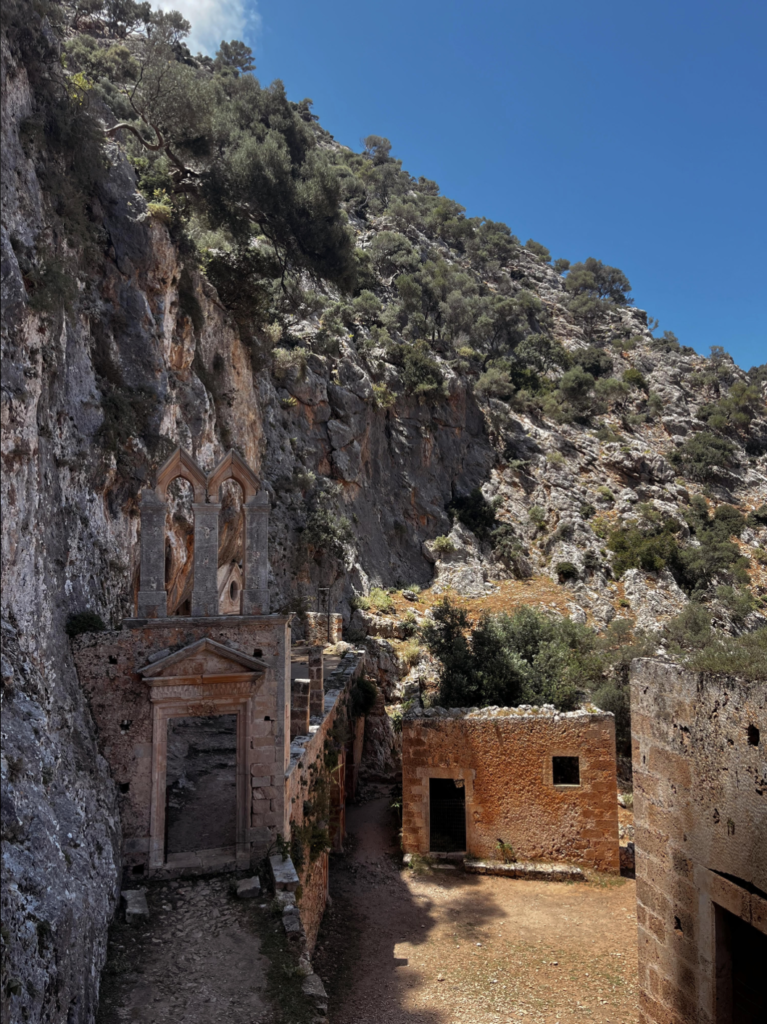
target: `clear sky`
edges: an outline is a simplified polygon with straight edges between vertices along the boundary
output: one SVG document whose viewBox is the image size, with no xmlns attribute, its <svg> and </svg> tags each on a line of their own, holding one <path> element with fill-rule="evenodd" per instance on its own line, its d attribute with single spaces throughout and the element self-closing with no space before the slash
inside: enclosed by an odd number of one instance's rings
<svg viewBox="0 0 767 1024">
<path fill-rule="evenodd" d="M 495 0 L 329 0 L 160 0 L 162 6 L 180 8 L 193 23 L 192 47 L 214 52 L 221 38 L 241 37 L 253 47 L 262 84 L 281 77 L 291 98 L 311 97 L 323 126 L 341 142 L 358 150 L 365 134 L 385 135 L 409 172 L 436 180 L 444 194 L 464 205 L 468 213 L 505 221 L 523 242 L 532 237 L 571 262 L 593 256 L 622 269 L 631 281 L 636 303 L 685 343 L 706 354 L 711 345 L 723 345 L 744 368 L 767 361 L 767 296 L 764 285 L 764 251 L 767 222 L 767 118 L 767 3 L 761 0 L 644 0 L 640 2 Z"/>
</svg>

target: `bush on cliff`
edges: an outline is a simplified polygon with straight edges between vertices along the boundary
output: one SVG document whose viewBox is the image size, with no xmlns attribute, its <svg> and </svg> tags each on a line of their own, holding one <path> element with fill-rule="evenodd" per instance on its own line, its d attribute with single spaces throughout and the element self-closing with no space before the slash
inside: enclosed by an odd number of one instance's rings
<svg viewBox="0 0 767 1024">
<path fill-rule="evenodd" d="M 512 706 L 522 703 L 540 704 L 551 703 L 563 710 L 576 708 L 580 691 L 602 679 L 601 660 L 596 651 L 596 636 L 587 627 L 524 607 L 513 614 L 483 615 L 473 627 L 468 613 L 445 597 L 433 610 L 433 619 L 422 627 L 421 637 L 428 650 L 441 661 L 439 701 L 444 706 Z"/>
<path fill-rule="evenodd" d="M 669 460 L 679 471 L 684 476 L 693 481 L 704 483 L 709 482 L 721 474 L 721 470 L 729 470 L 734 464 L 736 446 L 725 438 L 706 431 L 702 431 L 692 435 L 678 448 L 669 455 Z"/>
</svg>

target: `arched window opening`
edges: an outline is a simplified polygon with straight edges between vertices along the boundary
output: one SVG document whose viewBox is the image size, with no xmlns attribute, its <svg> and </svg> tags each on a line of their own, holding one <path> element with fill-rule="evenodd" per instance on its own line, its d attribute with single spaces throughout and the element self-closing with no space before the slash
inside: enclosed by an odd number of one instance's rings
<svg viewBox="0 0 767 1024">
<path fill-rule="evenodd" d="M 168 615 L 189 615 L 194 578 L 193 563 L 194 537 L 194 489 L 190 482 L 180 476 L 170 482 L 167 488 L 165 583 L 167 598 Z"/>
<path fill-rule="evenodd" d="M 218 574 L 219 614 L 240 614 L 243 573 L 244 543 L 244 513 L 243 509 L 244 497 L 243 490 L 238 482 L 231 478 L 223 481 L 220 488 Z"/>
</svg>

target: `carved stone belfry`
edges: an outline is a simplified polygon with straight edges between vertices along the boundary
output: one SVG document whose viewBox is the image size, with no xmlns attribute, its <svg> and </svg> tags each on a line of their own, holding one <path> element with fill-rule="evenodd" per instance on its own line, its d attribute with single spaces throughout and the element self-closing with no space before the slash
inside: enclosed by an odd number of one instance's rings
<svg viewBox="0 0 767 1024">
<path fill-rule="evenodd" d="M 220 489 L 225 480 L 234 479 L 242 488 L 244 523 L 244 555 L 240 613 L 244 615 L 269 614 L 268 581 L 268 497 L 254 473 L 237 452 L 229 451 L 208 477 L 188 453 L 179 447 L 158 470 L 155 488 L 144 493 L 140 502 L 141 524 L 141 556 L 137 614 L 138 618 L 162 618 L 168 616 L 165 574 L 165 530 L 168 485 L 179 476 L 191 484 L 194 494 L 193 510 L 194 518 L 193 585 L 191 603 L 191 616 L 215 616 L 219 614 L 218 581 Z"/>
</svg>

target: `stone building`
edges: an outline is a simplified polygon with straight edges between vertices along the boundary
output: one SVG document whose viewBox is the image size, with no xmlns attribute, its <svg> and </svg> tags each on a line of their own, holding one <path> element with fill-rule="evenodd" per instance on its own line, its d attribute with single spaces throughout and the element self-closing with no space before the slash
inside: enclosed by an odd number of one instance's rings
<svg viewBox="0 0 767 1024">
<path fill-rule="evenodd" d="M 692 673 L 658 660 L 637 660 L 632 665 L 631 681 L 639 966 L 640 1014 L 641 1024 L 763 1024 L 767 1019 L 767 747 L 767 681 L 747 682 L 733 678 Z"/>
<path fill-rule="evenodd" d="M 361 657 L 335 674 L 337 692 L 325 694 L 322 648 L 308 648 L 305 678 L 291 678 L 290 616 L 269 614 L 267 530 L 269 502 L 249 467 L 231 451 L 207 477 L 188 454 L 178 449 L 158 471 L 155 484 L 141 498 L 141 562 L 136 617 L 124 620 L 119 630 L 80 635 L 73 643 L 75 662 L 97 726 L 100 749 L 118 786 L 123 840 L 123 868 L 126 878 L 247 868 L 274 847 L 278 835 L 288 838 L 303 813 L 294 798 L 310 765 L 291 757 L 291 741 L 310 740 L 322 750 L 337 717 L 348 713 L 345 696 Z M 167 495 L 169 484 L 180 475 L 194 488 L 194 535 L 191 615 L 168 615 L 165 573 Z M 242 487 L 245 528 L 243 563 L 219 567 L 218 519 L 220 486 L 230 478 Z M 328 807 L 343 805 L 347 759 L 354 761 L 354 745 L 336 754 L 341 770 L 327 783 Z M 312 906 L 324 906 L 328 858 L 324 862 L 306 882 L 319 890 Z M 335 812 L 336 821 L 324 823 L 330 841 L 343 842 L 343 813 Z"/>
<path fill-rule="evenodd" d="M 518 859 L 565 861 L 609 872 L 620 871 L 619 854 L 614 716 L 600 711 L 560 712 L 547 708 L 415 709 L 404 717 L 402 731 L 403 782 L 403 847 L 406 853 L 465 853 L 470 857 L 499 858 L 499 842 L 512 847 Z"/>
</svg>

